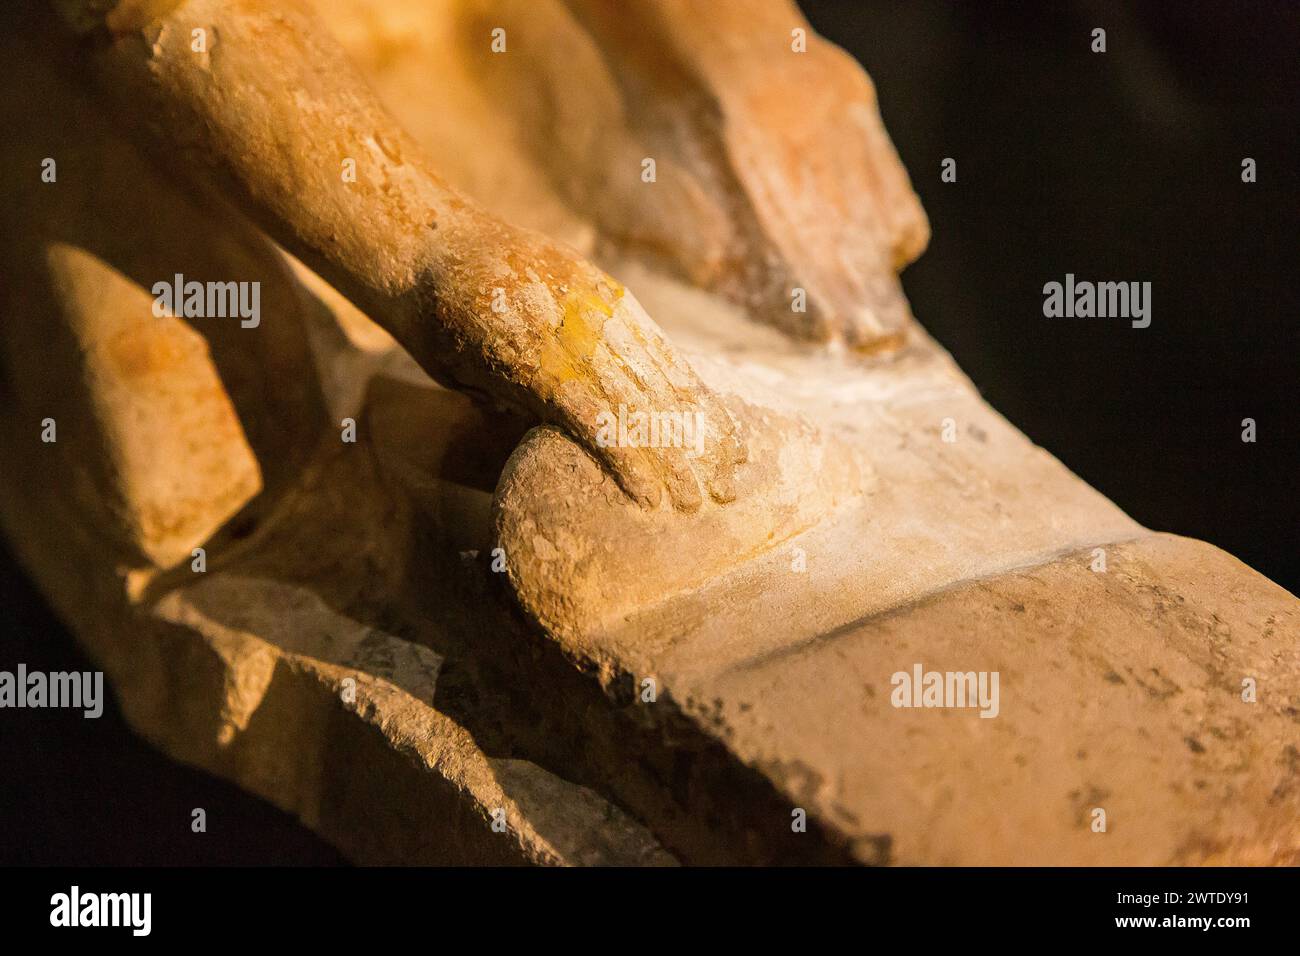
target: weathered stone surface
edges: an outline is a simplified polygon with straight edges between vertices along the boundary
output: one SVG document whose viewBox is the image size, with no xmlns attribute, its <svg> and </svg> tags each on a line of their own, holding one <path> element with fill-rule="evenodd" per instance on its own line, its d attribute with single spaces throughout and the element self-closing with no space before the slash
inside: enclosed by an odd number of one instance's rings
<svg viewBox="0 0 1300 956">
<path fill-rule="evenodd" d="M 168 754 L 237 782 L 294 814 L 358 863 L 671 865 L 674 860 L 643 827 L 589 788 L 574 784 L 513 752 L 510 715 L 465 669 L 457 621 L 473 621 L 474 606 L 447 594 L 435 601 L 446 620 L 411 612 L 404 582 L 412 525 L 410 506 L 389 494 L 366 442 L 348 452 L 326 447 L 307 468 L 300 483 L 246 538 L 210 543 L 209 570 L 200 576 L 184 565 L 168 575 L 149 577 L 109 565 L 94 539 L 77 532 L 75 504 L 32 499 L 25 486 L 37 468 L 57 484 L 66 473 L 45 463 L 30 463 L 7 472 L 0 509 L 8 535 L 59 611 L 107 675 L 131 725 Z M 6 416 L 6 448 L 20 441 L 13 416 Z M 443 431 L 452 435 L 464 427 L 449 415 Z M 450 661 L 451 690 L 442 687 Z"/>
<path fill-rule="evenodd" d="M 222 669 L 223 694 L 207 735 L 191 724 L 164 732 L 168 751 L 237 779 L 243 786 L 287 808 L 358 861 L 385 863 L 529 863 L 583 865 L 665 865 L 673 862 L 645 830 L 592 791 L 566 781 L 527 760 L 485 753 L 467 729 L 437 707 L 439 671 L 445 659 L 421 643 L 396 637 L 335 612 L 315 593 L 283 582 L 224 573 L 164 596 L 152 611 L 154 618 L 185 630 L 185 638 L 215 658 L 207 670 Z M 168 727 L 166 709 L 137 717 L 146 728 Z M 195 674 L 167 674 L 173 687 L 195 688 Z M 500 814 L 501 833 L 492 831 L 493 815 Z"/>
<path fill-rule="evenodd" d="M 387 327 L 387 334 L 217 201 L 154 167 L 9 29 L 0 42 L 53 92 L 60 111 L 5 96 L 6 158 L 36 169 L 53 116 L 77 117 L 57 146 L 77 174 L 47 194 L 13 186 L 0 253 L 23 284 L 6 287 L 0 517 L 22 560 L 111 680 L 131 724 L 169 754 L 230 778 L 296 814 L 358 861 L 496 863 L 1287 863 L 1300 851 L 1297 599 L 1213 547 L 1144 530 L 990 410 L 948 357 L 896 310 L 894 269 L 920 248 L 924 226 L 859 75 L 846 76 L 818 46 L 829 111 L 856 110 L 868 135 L 846 182 L 884 170 L 891 184 L 851 186 L 830 207 L 799 205 L 846 171 L 819 167 L 793 207 L 765 208 L 754 178 L 794 176 L 773 135 L 804 144 L 818 117 L 773 116 L 772 84 L 736 63 L 702 63 L 694 26 L 670 15 L 673 77 L 626 62 L 547 78 L 556 108 L 576 123 L 588 108 L 622 145 L 572 139 L 575 179 L 538 151 L 527 98 L 504 114 L 493 88 L 523 89 L 518 75 L 485 76 L 479 3 L 317 4 L 409 135 L 346 73 L 330 73 L 334 47 L 315 35 L 306 81 L 286 41 L 309 20 L 297 4 L 269 18 L 262 4 L 168 4 L 169 24 L 119 29 L 116 64 L 180 90 L 181 126 L 222 158 L 260 221 Z M 421 370 L 442 362 L 406 296 L 431 293 L 425 211 L 437 212 L 444 260 L 506 263 L 532 313 L 494 358 L 526 366 L 572 283 L 605 273 L 458 202 L 416 157 L 417 143 L 494 213 L 576 243 L 627 284 L 676 344 L 671 350 L 615 282 L 669 387 L 726 404 L 748 456 L 727 457 L 731 487 L 713 495 L 711 466 L 692 499 L 677 461 L 644 461 L 659 503 L 621 462 L 592 448 L 581 404 L 536 430 L 435 386 Z M 175 271 L 178 256 L 188 267 L 260 278 L 275 304 L 257 337 L 151 319 L 146 288 Z M 582 0 L 503 7 L 521 62 L 555 70 L 533 43 L 542 22 L 565 57 L 627 59 L 630 41 Z M 807 276 L 818 325 L 865 350 L 814 349 L 749 321 L 756 310 L 725 267 L 735 249 L 760 258 L 774 288 Z M 1000 674 L 998 713 L 893 707 L 892 676 L 923 669 Z M 600 167 L 676 141 L 702 148 L 662 183 L 687 199 L 649 208 L 606 186 Z M 486 321 L 492 268 L 441 273 L 462 316 Z M 304 120 L 240 107 L 300 81 L 313 91 Z M 598 383 L 636 357 L 604 322 L 607 350 L 572 381 Z M 189 21 L 220 25 L 225 49 L 195 68 L 183 43 Z M 645 236 L 676 240 L 659 258 L 707 292 L 645 268 Z M 364 188 L 338 194 L 337 161 L 360 144 Z M 677 125 L 677 138 L 617 111 L 650 101 Z M 831 262 L 825 241 L 864 248 L 864 262 Z M 40 419 L 58 415 L 60 444 L 38 444 Z M 236 94 L 213 112 L 209 84 L 228 81 Z M 709 207 L 719 194 L 750 207 L 743 217 Z M 340 418 L 356 418 L 358 442 L 339 442 Z M 209 555 L 202 575 L 183 558 L 200 543 Z M 239 39 L 267 27 L 260 55 Z M 527 271 L 560 263 L 539 282 Z"/>
<path fill-rule="evenodd" d="M 199 190 L 216 190 L 239 206 L 271 236 L 381 325 L 437 380 L 534 418 L 558 423 L 604 461 L 626 492 L 648 506 L 665 496 L 681 511 L 694 511 L 703 499 L 731 500 L 734 466 L 746 456 L 729 418 L 630 292 L 596 265 L 560 242 L 502 220 L 448 184 L 383 105 L 305 3 L 295 0 L 278 3 L 190 0 L 142 18 L 106 15 L 81 39 L 102 89 L 123 125 L 152 149 L 178 150 L 173 171 Z M 620 407 L 671 408 L 707 416 L 710 427 L 706 448 L 693 457 L 674 447 L 634 448 L 596 443 L 590 423 L 602 410 Z M 194 53 L 193 29 L 213 37 L 213 52 Z"/>
<path fill-rule="evenodd" d="M 57 154 L 62 179 L 46 188 L 17 177 L 6 178 L 3 230 L 5 301 L 0 519 L 19 556 L 108 678 L 132 727 L 174 757 L 229 778 L 285 808 L 360 862 L 611 864 L 665 865 L 675 862 L 642 827 L 599 795 L 515 754 L 492 696 L 454 673 L 452 695 L 439 688 L 443 669 L 459 660 L 448 626 L 404 611 L 405 562 L 413 531 L 409 500 L 390 493 L 365 426 L 352 446 L 324 427 L 322 384 L 331 408 L 371 421 L 362 396 L 376 370 L 415 376 L 434 401 L 409 415 L 441 435 L 462 481 L 467 473 L 457 440 L 482 423 L 469 404 L 394 357 L 389 340 L 335 298 L 316 300 L 270 243 L 219 203 L 185 193 L 111 129 L 100 112 L 30 48 L 32 33 L 3 31 L 6 61 L 23 66 L 10 77 L 42 85 L 47 99 L 3 96 L 6 167 L 36 170 L 47 151 Z M 255 330 L 218 317 L 189 323 L 154 314 L 149 287 L 176 272 L 262 282 L 264 317 Z M 490 496 L 446 481 L 447 501 L 482 499 L 483 529 Z M 410 434 L 401 436 L 425 465 L 430 449 Z M 57 441 L 40 441 L 42 418 L 55 418 Z M 202 544 L 206 570 L 194 570 L 189 550 Z M 380 411 L 378 432 L 401 415 Z"/>
<path fill-rule="evenodd" d="M 458 40 L 454 52 L 491 97 L 495 123 L 505 121 L 571 207 L 595 224 L 605 244 L 625 257 L 637 256 L 744 305 L 752 316 L 802 338 L 843 341 L 866 350 L 899 348 L 913 324 L 896 272 L 919 255 L 929 237 L 928 223 L 880 119 L 872 83 L 852 58 L 817 36 L 792 2 L 739 0 L 702 7 L 687 0 L 644 0 L 626 5 L 597 0 L 468 0 L 439 10 Z M 509 56 L 498 55 L 482 41 L 494 28 L 506 31 Z M 791 309 L 794 289 L 806 294 L 807 309 Z M 441 68 L 441 60 L 425 56 L 426 69 Z"/>
<path fill-rule="evenodd" d="M 675 289 L 656 297 L 653 278 L 636 285 L 661 314 L 701 319 L 715 350 L 708 359 L 691 350 L 691 328 L 668 326 L 712 386 L 756 421 L 764 408 L 799 409 L 833 443 L 853 445 L 872 470 L 854 485 L 806 454 L 790 465 L 774 464 L 797 440 L 771 448 L 750 438 L 751 457 L 738 481 L 771 465 L 822 506 L 822 520 L 784 536 L 783 491 L 755 493 L 773 507 L 772 521 L 760 522 L 737 507 L 711 509 L 691 523 L 628 507 L 591 460 L 555 431 L 534 431 L 510 460 L 497 495 L 497 529 L 525 610 L 609 692 L 654 677 L 662 699 L 642 708 L 647 719 L 722 745 L 728 758 L 754 769 L 825 828 L 819 838 L 863 861 L 938 864 L 1286 862 L 1300 849 L 1294 763 L 1300 610 L 1294 597 L 1209 545 L 1145 532 L 991 411 L 936 346 L 923 344 L 894 360 L 866 365 L 752 343 L 740 319 L 717 307 L 670 308 Z M 891 707 L 891 675 L 920 663 L 926 670 L 1001 673 L 1001 713 L 989 721 L 970 711 L 907 710 Z M 759 860 L 780 858 L 760 848 L 787 819 L 756 827 Z M 1269 692 L 1252 705 L 1240 699 L 1246 677 Z M 1107 810 L 1108 832 L 1092 833 L 1090 810 Z M 1108 570 L 1094 572 L 1095 548 L 1105 549 Z M 941 438 L 945 417 L 956 426 L 954 442 Z"/>
<path fill-rule="evenodd" d="M 130 565 L 172 566 L 264 491 L 277 492 L 315 442 L 324 411 L 315 377 L 302 371 L 311 361 L 300 318 L 312 305 L 271 243 L 219 201 L 183 191 L 119 136 L 113 135 L 101 110 L 33 48 L 30 34 L 6 28 L 5 53 L 15 72 L 0 110 L 9 133 L 0 146 L 7 167 L 38 172 L 45 157 L 58 159 L 59 179 L 40 183 L 33 174 L 5 178 L 1 213 L 5 321 L 2 328 L 5 382 L 26 415 L 24 437 L 38 436 L 42 419 L 56 421 L 58 443 L 37 445 L 37 452 L 71 477 L 63 488 L 33 486 L 31 493 L 73 496 L 91 534 L 102 537 L 116 559 Z M 224 277 L 260 283 L 262 310 L 273 319 L 255 328 L 240 328 L 239 318 L 183 319 L 155 315 L 152 285 L 172 281 L 176 272 L 203 279 Z M 43 97 L 27 96 L 28 83 L 40 86 Z"/>
</svg>

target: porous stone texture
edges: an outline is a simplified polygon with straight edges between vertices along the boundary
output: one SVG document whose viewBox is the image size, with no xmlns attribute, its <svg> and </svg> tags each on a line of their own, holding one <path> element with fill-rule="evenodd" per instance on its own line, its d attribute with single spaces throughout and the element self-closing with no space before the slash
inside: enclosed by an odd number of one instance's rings
<svg viewBox="0 0 1300 956">
<path fill-rule="evenodd" d="M 3 228 L 4 294 L 1 520 L 15 551 L 109 681 L 130 725 L 171 756 L 229 778 L 294 814 L 359 863 L 670 865 L 676 862 L 642 826 L 603 797 L 516 754 L 496 700 L 463 672 L 454 627 L 404 609 L 414 496 L 392 494 L 369 433 L 387 434 L 385 421 L 420 421 L 452 459 L 445 497 L 463 522 L 487 514 L 489 493 L 461 487 L 496 447 L 468 400 L 437 388 L 374 327 L 337 297 L 318 298 L 302 280 L 306 273 L 214 197 L 188 193 L 115 131 L 90 99 L 34 49 L 32 32 L 6 29 L 1 37 L 14 82 L 37 83 L 48 95 L 41 103 L 13 92 L 3 98 L 6 167 L 36 170 L 50 151 L 60 162 L 58 185 L 6 177 Z M 150 286 L 176 272 L 261 282 L 263 322 L 247 330 L 228 317 L 189 322 L 154 314 Z M 402 398 L 401 376 L 417 379 L 431 400 L 396 414 L 363 397 L 376 370 Z M 325 418 L 326 409 L 377 424 L 346 445 Z M 429 443 L 403 435 L 421 465 L 436 465 Z M 449 621 L 474 621 L 473 605 L 441 608 Z M 56 424 L 56 441 L 40 441 L 46 417 Z"/>
<path fill-rule="evenodd" d="M 735 59 L 704 63 L 698 31 L 744 23 L 687 22 L 670 0 L 646 2 L 646 35 L 671 50 L 675 72 L 651 77 L 627 60 L 638 46 L 587 1 L 501 5 L 520 58 L 486 76 L 485 3 L 316 3 L 385 108 L 355 89 L 327 110 L 339 80 L 324 59 L 311 117 L 331 133 L 302 155 L 305 207 L 288 188 L 243 202 L 334 284 L 333 288 L 168 159 L 131 143 L 83 88 L 50 64 L 21 15 L 0 34 L 6 55 L 50 100 L 2 96 L 6 164 L 35 170 L 53 141 L 63 170 L 57 190 L 4 181 L 4 296 L 1 521 L 19 557 L 109 679 L 131 726 L 171 756 L 229 778 L 291 812 L 358 862 L 605 864 L 1112 864 L 1295 863 L 1300 857 L 1300 603 L 1212 545 L 1144 530 L 1001 418 L 905 311 L 893 273 L 924 244 L 924 221 L 875 114 L 868 82 L 817 40 L 809 54 L 827 82 L 820 118 L 850 110 L 867 138 L 852 175 L 882 177 L 838 196 L 822 194 L 843 170 L 817 166 L 793 207 L 764 194 L 759 181 L 791 182 L 787 154 L 763 166 L 772 138 L 805 146 L 817 118 L 773 113 L 785 72 L 757 78 Z M 570 415 L 538 427 L 435 385 L 423 369 L 436 364 L 392 286 L 414 281 L 428 236 L 408 228 L 390 250 L 375 208 L 487 220 L 450 202 L 415 150 L 494 215 L 577 246 L 561 258 L 584 276 L 615 275 L 674 344 L 652 350 L 690 368 L 693 389 L 726 407 L 742 446 L 727 494 L 645 496 Z M 118 25 L 121 57 L 145 56 L 203 111 L 207 85 L 229 77 L 241 93 L 274 85 L 239 38 L 269 7 L 164 2 L 169 27 Z M 258 330 L 151 316 L 148 287 L 180 271 L 262 281 L 265 314 Z M 998 673 L 998 711 L 894 707 L 894 674 L 923 670 Z M 605 186 L 606 165 L 647 145 L 688 157 L 664 185 L 682 201 L 644 206 Z M 275 124 L 240 141 L 248 111 L 222 108 L 232 168 L 275 191 Z M 384 186 L 378 208 L 350 194 L 335 208 L 336 147 L 356 147 Z M 527 63 L 543 73 L 564 150 L 540 156 Z M 509 228 L 470 251 L 512 258 L 524 276 L 552 247 Z M 198 73 L 184 51 L 185 17 L 234 24 Z M 807 327 L 773 320 L 768 292 L 804 280 L 814 301 Z M 277 71 L 295 68 L 281 41 L 310 20 L 299 3 L 266 34 Z M 774 281 L 754 286 L 725 267 L 736 256 Z M 865 242 L 860 262 L 831 261 L 827 248 Z M 653 100 L 663 123 L 617 114 Z M 566 75 L 555 53 L 603 65 Z M 786 46 L 797 17 L 765 19 Z M 38 441 L 43 417 L 58 419 L 58 443 Z M 537 25 L 550 23 L 556 50 L 536 46 Z M 443 239 L 450 260 L 468 232 Z M 371 302 L 383 330 L 355 308 Z"/>
<path fill-rule="evenodd" d="M 659 700 L 640 708 L 646 721 L 672 727 L 673 734 L 757 772 L 784 800 L 785 814 L 759 822 L 744 812 L 733 820 L 736 846 L 749 837 L 756 862 L 779 862 L 792 809 L 802 808 L 821 825 L 815 839 L 857 861 L 923 864 L 1134 864 L 1291 862 L 1297 851 L 1296 746 L 1300 697 L 1300 610 L 1294 597 L 1209 544 L 1143 530 L 989 409 L 941 351 L 927 342 L 896 358 L 868 364 L 803 353 L 798 346 L 755 345 L 738 317 L 716 306 L 706 326 L 714 348 L 731 328 L 735 340 L 706 357 L 691 351 L 691 329 L 666 325 L 707 379 L 746 420 L 763 421 L 765 410 L 799 411 L 829 446 L 849 446 L 869 466 L 848 481 L 794 435 L 772 447 L 755 440 L 738 482 L 775 510 L 764 522 L 737 506 L 710 510 L 688 527 L 670 515 L 630 509 L 595 465 L 553 429 L 531 432 L 508 464 L 496 497 L 496 526 L 519 600 L 531 618 L 609 694 L 653 677 Z M 974 710 L 902 709 L 891 705 L 893 673 L 924 670 L 1000 673 L 1000 713 L 986 720 Z M 646 277 L 637 287 L 660 315 L 700 317 L 702 305 L 673 310 L 682 293 Z M 685 788 L 698 811 L 726 819 L 726 802 Z M 797 506 L 811 501 L 820 519 L 802 527 Z M 1107 831 L 1092 831 L 1095 808 L 1106 811 Z M 1254 704 L 1241 698 L 1247 678 L 1260 690 Z M 945 418 L 955 425 L 951 443 L 942 439 Z"/>
</svg>

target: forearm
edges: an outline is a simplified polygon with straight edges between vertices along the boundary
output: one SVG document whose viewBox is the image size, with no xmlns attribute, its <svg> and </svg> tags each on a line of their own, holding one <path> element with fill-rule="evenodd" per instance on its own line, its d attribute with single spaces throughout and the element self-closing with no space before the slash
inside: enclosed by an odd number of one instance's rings
<svg viewBox="0 0 1300 956">
<path fill-rule="evenodd" d="M 115 3 L 76 0 L 62 3 L 66 19 L 106 40 L 96 55 L 96 70 L 125 123 L 141 127 L 154 150 L 179 149 L 184 171 L 235 199 L 267 233 L 309 265 L 400 338 L 409 337 L 409 302 L 431 266 L 434 230 L 444 244 L 478 215 L 425 166 L 416 149 L 311 14 L 296 0 L 128 0 Z"/>
<path fill-rule="evenodd" d="M 530 231 L 502 222 L 450 189 L 425 166 L 415 145 L 390 117 L 324 30 L 297 0 L 62 0 L 68 22 L 100 39 L 94 65 L 124 124 L 148 127 L 153 148 L 183 151 L 174 166 L 241 203 L 261 227 L 388 330 L 426 370 L 451 386 L 476 392 L 564 427 L 610 468 L 631 496 L 654 505 L 664 489 L 680 510 L 699 508 L 703 489 L 719 503 L 734 497 L 732 474 L 745 453 L 729 414 L 674 351 L 632 295 L 575 251 Z M 620 406 L 649 410 L 696 410 L 710 421 L 709 449 L 692 459 L 680 448 L 605 447 L 593 433 L 598 416 Z"/>
</svg>

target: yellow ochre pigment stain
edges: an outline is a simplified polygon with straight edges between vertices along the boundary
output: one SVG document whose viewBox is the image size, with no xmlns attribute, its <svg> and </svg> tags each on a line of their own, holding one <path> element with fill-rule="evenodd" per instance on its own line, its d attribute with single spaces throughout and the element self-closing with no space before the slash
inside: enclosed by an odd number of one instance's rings
<svg viewBox="0 0 1300 956">
<path fill-rule="evenodd" d="M 540 370 L 544 378 L 554 387 L 589 376 L 591 360 L 602 338 L 604 322 L 613 316 L 614 309 L 623 296 L 623 288 L 609 279 L 594 287 L 584 283 L 580 288 L 565 292 L 559 298 L 563 317 L 553 339 L 545 343 L 540 358 Z"/>
</svg>

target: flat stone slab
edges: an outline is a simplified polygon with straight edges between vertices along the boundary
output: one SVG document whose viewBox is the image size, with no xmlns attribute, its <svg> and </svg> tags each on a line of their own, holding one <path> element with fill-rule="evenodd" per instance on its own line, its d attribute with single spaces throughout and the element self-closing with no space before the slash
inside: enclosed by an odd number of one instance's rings
<svg viewBox="0 0 1300 956">
<path fill-rule="evenodd" d="M 1300 604 L 1288 593 L 1209 544 L 1147 532 L 986 407 L 948 358 L 921 334 L 899 359 L 871 363 L 763 343 L 727 311 L 650 279 L 635 286 L 677 341 L 693 343 L 692 362 L 759 436 L 739 483 L 754 499 L 690 517 L 630 507 L 586 453 L 552 429 L 533 431 L 510 461 L 497 496 L 497 528 L 520 604 L 563 650 L 612 694 L 653 678 L 658 700 L 642 708 L 647 718 L 710 741 L 770 783 L 786 802 L 781 819 L 733 821 L 757 845 L 782 845 L 796 807 L 820 825 L 816 838 L 860 861 L 920 864 L 1139 864 L 1287 862 L 1300 850 L 1297 744 L 1300 740 Z M 902 708 L 891 705 L 893 674 L 924 671 L 998 673 L 1001 706 L 990 720 L 971 709 Z M 808 422 L 818 439 L 763 444 L 763 410 Z M 826 466 L 831 459 L 860 461 L 857 472 Z M 1094 810 L 1105 810 L 1106 830 L 1093 832 Z M 792 463 L 780 459 L 792 450 L 815 450 Z M 1258 693 L 1253 704 L 1241 699 L 1248 680 Z"/>
</svg>

